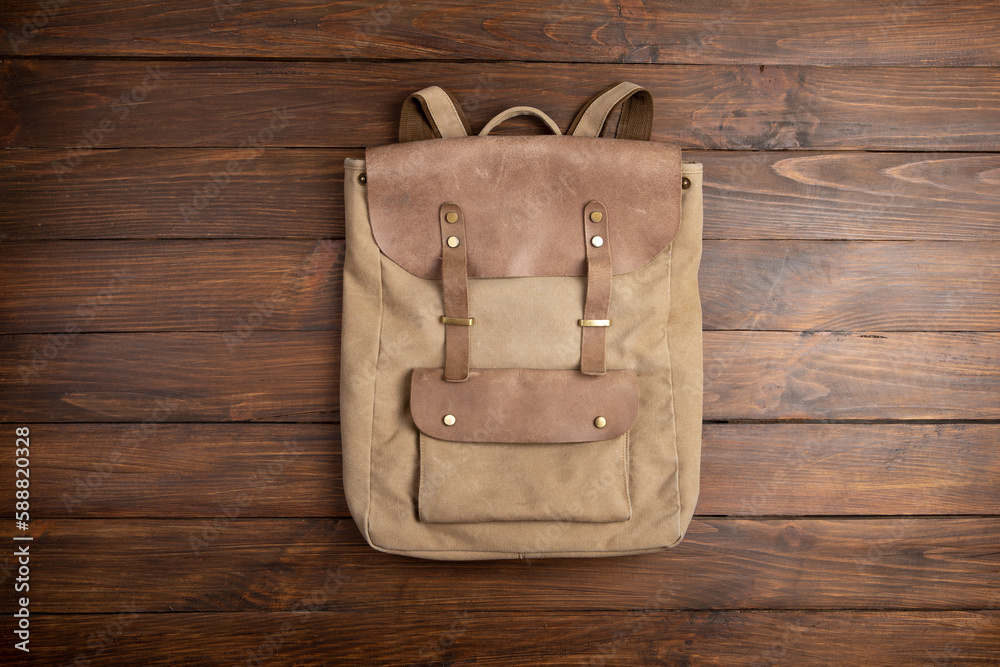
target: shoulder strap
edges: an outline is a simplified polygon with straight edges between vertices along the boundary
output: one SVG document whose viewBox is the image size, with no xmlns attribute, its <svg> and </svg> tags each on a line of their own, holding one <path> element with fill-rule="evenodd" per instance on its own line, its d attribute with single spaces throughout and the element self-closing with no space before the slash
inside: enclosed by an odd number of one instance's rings
<svg viewBox="0 0 1000 667">
<path fill-rule="evenodd" d="M 651 94 L 641 86 L 628 82 L 622 82 L 591 99 L 576 116 L 567 134 L 586 137 L 599 137 L 609 115 L 614 108 L 620 104 L 622 108 L 615 136 L 620 139 L 649 140 L 651 135 L 653 115 L 653 102 Z"/>
<path fill-rule="evenodd" d="M 451 94 L 436 86 L 432 86 L 413 93 L 407 98 L 402 107 L 399 129 L 399 142 L 404 142 L 429 139 L 439 137 L 443 138 L 464 137 L 470 134 L 471 128 L 461 107 L 457 101 Z"/>
</svg>

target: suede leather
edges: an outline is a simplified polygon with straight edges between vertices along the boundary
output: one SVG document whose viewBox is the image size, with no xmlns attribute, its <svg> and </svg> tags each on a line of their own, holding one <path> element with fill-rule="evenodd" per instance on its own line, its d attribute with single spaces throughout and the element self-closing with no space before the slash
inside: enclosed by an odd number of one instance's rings
<svg viewBox="0 0 1000 667">
<path fill-rule="evenodd" d="M 587 261 L 587 281 L 586 296 L 583 315 L 583 320 L 607 320 L 610 306 L 612 275 L 612 256 L 611 252 L 612 240 L 610 236 L 608 210 L 601 202 L 589 202 L 583 210 L 583 235 Z M 581 323 L 581 371 L 588 375 L 603 375 L 606 371 L 606 335 L 607 327 L 585 326 Z M 595 213 L 600 214 L 600 221 L 593 221 L 590 216 Z M 596 237 L 604 241 L 597 247 L 594 243 Z"/>
<path fill-rule="evenodd" d="M 445 363 L 444 297 L 440 275 L 418 276 L 380 249 L 368 207 L 374 198 L 356 176 L 367 169 L 369 185 L 374 181 L 370 163 L 346 160 L 347 253 L 345 258 L 341 398 L 345 495 L 359 529 L 374 549 L 439 560 L 557 556 L 607 556 L 646 552 L 676 545 L 691 520 L 698 492 L 702 403 L 701 312 L 697 286 L 702 224 L 701 165 L 691 164 L 666 169 L 646 179 L 678 203 L 676 235 L 643 263 L 613 276 L 607 313 L 613 325 L 605 330 L 607 368 L 634 370 L 638 388 L 637 416 L 625 435 L 593 442 L 523 443 L 451 441 L 420 432 L 410 411 L 414 368 L 442 369 Z M 471 277 L 466 285 L 475 332 L 469 342 L 472 369 L 555 369 L 581 377 L 580 318 L 586 303 L 586 249 L 577 244 L 579 265 L 575 272 L 525 277 Z M 573 210 L 573 240 L 579 245 L 581 206 L 598 199 L 607 204 L 614 263 L 624 243 L 617 224 L 621 214 L 602 196 L 581 191 L 582 203 Z M 632 141 L 532 136 L 532 140 L 585 141 L 609 144 L 594 153 L 628 152 Z M 434 220 L 442 203 L 458 199 L 442 193 L 429 215 L 437 263 L 441 261 L 441 237 Z M 471 213 L 461 204 L 466 215 L 470 277 L 476 245 Z M 541 209 L 524 209 L 531 223 L 542 224 Z M 633 228 L 655 229 L 660 220 L 652 215 Z M 520 255 L 499 253 L 509 261 L 525 267 Z M 453 139 L 475 143 L 515 137 Z M 691 180 L 689 189 L 680 190 L 680 173 Z M 403 215 L 412 211 L 405 207 L 385 215 Z"/>
<path fill-rule="evenodd" d="M 634 370 L 618 370 L 594 377 L 572 370 L 551 370 L 508 368 L 479 369 L 472 371 L 467 381 L 461 384 L 447 382 L 439 368 L 418 368 L 413 371 L 410 387 L 410 410 L 414 423 L 420 432 L 442 440 L 472 442 L 517 443 L 575 443 L 613 439 L 627 432 L 634 422 L 638 408 L 638 382 Z M 449 414 L 456 418 L 452 425 L 444 423 L 443 417 Z M 605 418 L 605 426 L 599 427 L 594 423 L 597 417 Z"/>
<path fill-rule="evenodd" d="M 469 310 L 467 264 L 467 247 L 464 219 L 461 208 L 453 204 L 445 203 L 439 209 L 439 222 L 441 234 L 443 312 L 445 317 L 463 319 L 470 318 Z M 442 323 L 445 328 L 446 355 L 444 370 L 444 379 L 450 382 L 460 382 L 468 379 L 470 368 L 470 346 L 471 326 Z M 449 238 L 456 238 L 460 242 L 453 249 L 448 243 Z M 452 214 L 457 218 L 454 223 L 447 222 L 448 214 Z"/>
<path fill-rule="evenodd" d="M 373 234 L 382 252 L 413 275 L 424 278 L 440 278 L 440 246 L 436 220 L 441 202 L 452 202 L 463 209 L 468 240 L 468 277 L 583 276 L 586 271 L 586 252 L 579 239 L 580 209 L 591 200 L 602 201 L 615 221 L 616 252 L 613 258 L 613 274 L 625 274 L 649 262 L 673 240 L 680 223 L 680 152 L 677 147 L 640 141 L 604 140 L 562 136 L 493 136 L 431 140 L 371 148 L 366 151 L 368 203 Z"/>
</svg>

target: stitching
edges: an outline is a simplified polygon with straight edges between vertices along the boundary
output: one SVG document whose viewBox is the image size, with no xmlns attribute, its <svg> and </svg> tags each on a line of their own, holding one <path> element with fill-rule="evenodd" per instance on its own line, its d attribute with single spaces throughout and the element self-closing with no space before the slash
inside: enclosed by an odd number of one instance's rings
<svg viewBox="0 0 1000 667">
<path fill-rule="evenodd" d="M 377 333 L 377 346 L 375 364 L 375 376 L 372 386 L 372 420 L 368 438 L 369 458 L 368 481 L 368 505 L 366 517 L 366 537 L 371 542 L 372 486 L 374 442 L 373 441 L 377 402 L 378 370 L 381 353 L 382 331 L 384 319 L 383 273 L 380 250 L 378 254 L 378 281 L 379 313 Z M 370 227 L 371 223 L 366 201 L 366 219 Z"/>
<path fill-rule="evenodd" d="M 423 504 L 421 500 L 424 488 L 424 464 L 425 460 L 424 451 L 424 433 L 418 430 L 418 453 L 419 465 L 418 496 L 418 503 L 417 508 L 418 514 L 418 518 L 422 520 L 422 515 L 421 508 Z"/>
<path fill-rule="evenodd" d="M 624 435 L 623 452 L 623 478 L 625 494 L 628 512 L 628 516 L 627 520 L 632 518 L 632 509 L 629 486 L 629 456 L 630 432 L 626 431 Z"/>
<path fill-rule="evenodd" d="M 676 405 L 674 391 L 675 380 L 674 376 L 675 362 L 670 354 L 670 337 L 667 336 L 668 359 L 670 359 L 670 392 L 671 422 L 673 433 L 674 467 L 674 473 L 677 504 L 677 510 L 676 514 L 678 535 L 681 534 L 681 518 L 682 510 L 680 494 L 680 475 L 676 416 Z M 670 312 L 674 308 L 672 263 L 673 255 L 673 244 L 671 244 L 668 257 L 668 297 L 670 301 L 670 307 L 668 311 L 668 327 L 670 319 Z"/>
</svg>

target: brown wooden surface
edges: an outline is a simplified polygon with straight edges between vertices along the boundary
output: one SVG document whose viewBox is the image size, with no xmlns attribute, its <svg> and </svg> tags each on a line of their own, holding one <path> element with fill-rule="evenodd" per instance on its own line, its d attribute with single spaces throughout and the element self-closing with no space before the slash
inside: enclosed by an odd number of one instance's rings
<svg viewBox="0 0 1000 667">
<path fill-rule="evenodd" d="M 339 332 L 282 332 L 249 329 L 245 338 L 235 326 L 232 331 L 203 333 L 36 334 L 0 336 L 0 398 L 9 409 L 1 420 L 36 421 L 141 421 L 153 418 L 162 421 L 318 421 L 337 420 Z M 838 419 L 1000 419 L 1000 333 L 785 332 L 721 331 L 704 333 L 705 420 Z"/>
<path fill-rule="evenodd" d="M 338 424 L 161 424 L 156 425 L 155 436 L 141 438 L 132 424 L 30 424 L 34 439 L 43 444 L 33 455 L 32 468 L 37 477 L 33 507 L 40 516 L 86 518 L 212 517 L 227 512 L 239 517 L 349 517 L 342 485 Z M 1000 424 L 807 424 L 711 423 L 704 426 L 699 514 L 706 516 L 847 515 L 917 515 L 1000 514 L 996 481 L 1000 475 Z M 0 469 L 0 485 L 12 486 L 13 471 Z M 13 508 L 3 508 L 2 515 L 13 519 Z"/>
<path fill-rule="evenodd" d="M 175 665 L 179 662 L 226 666 L 256 661 L 301 665 L 329 665 L 332 657 L 354 664 L 483 664 L 487 665 L 674 664 L 732 665 L 789 664 L 828 667 L 860 646 L 865 648 L 865 666 L 892 667 L 909 664 L 987 665 L 1000 649 L 1000 637 L 993 630 L 1000 621 L 998 612 L 746 611 L 653 611 L 640 609 L 623 612 L 460 612 L 436 614 L 403 611 L 373 612 L 281 612 L 149 614 L 128 602 L 115 614 L 39 616 L 39 653 L 69 665 L 80 656 L 101 665 Z M 162 651 L 163 644 L 175 647 L 169 656 Z M 381 638 L 377 645 L 368 641 L 371 634 Z M 205 643 L 191 643 L 191 636 L 201 637 Z M 65 643 L 50 639 L 54 636 L 66 637 Z"/>
<path fill-rule="evenodd" d="M 1000 42 L 995 31 L 996 2 L 929 3 L 853 0 L 832 3 L 819 0 L 781 0 L 765 3 L 714 0 L 697 4 L 675 0 L 654 0 L 616 5 L 585 0 L 471 3 L 441 0 L 432 3 L 335 1 L 315 5 L 305 2 L 200 2 L 196 0 L 164 0 L 140 3 L 118 0 L 67 5 L 29 28 L 30 39 L 0 42 L 0 53 L 25 55 L 180 56 L 204 57 L 523 60 L 583 62 L 700 63 L 771 63 L 945 65 L 1000 65 Z M 40 6 L 31 0 L 8 0 L 0 13 L 0 24 L 16 35 Z"/>
<path fill-rule="evenodd" d="M 542 107 L 563 129 L 589 97 L 622 80 L 640 79 L 660 103 L 653 121 L 653 140 L 678 143 L 685 149 L 730 149 L 773 150 L 798 149 L 996 151 L 1000 146 L 996 117 L 1000 99 L 1000 69 L 990 67 L 950 68 L 854 68 L 747 65 L 690 66 L 592 65 L 519 63 L 335 62 L 130 61 L 18 59 L 4 61 L 0 76 L 0 147 L 89 147 L 236 147 L 274 126 L 274 137 L 265 146 L 324 147 L 359 147 L 397 141 L 399 107 L 410 91 L 436 84 L 454 93 L 476 128 L 513 103 Z M 526 126 L 510 124 L 511 133 Z"/>
<path fill-rule="evenodd" d="M 229 160 L 241 158 L 239 149 L 127 149 L 94 151 L 60 181 L 52 166 L 65 158 L 65 149 L 8 151 L 0 175 L 0 227 L 8 240 L 179 238 L 344 238 L 342 168 L 344 157 L 363 157 L 362 149 L 268 149 L 251 160 L 241 160 L 239 172 L 197 209 L 194 198 L 206 191 L 214 193 L 212 174 L 222 174 Z M 705 239 L 938 240 L 995 241 L 1000 230 L 1000 156 L 992 154 L 935 153 L 779 152 L 687 151 L 684 159 L 705 164 Z M 195 210 L 185 216 L 181 204 Z"/>
<path fill-rule="evenodd" d="M 37 612 L 113 612 L 131 600 L 148 612 L 185 611 L 285 611 L 334 572 L 342 581 L 320 609 L 392 609 L 398 607 L 452 613 L 474 608 L 491 611 L 565 609 L 792 609 L 796 608 L 869 609 L 978 609 L 1000 604 L 1000 581 L 995 576 L 1000 560 L 1000 517 L 783 519 L 706 518 L 694 520 L 682 544 L 667 552 L 609 559 L 544 559 L 445 563 L 376 553 L 367 545 L 351 519 L 245 519 L 220 512 L 211 518 L 118 520 L 45 519 L 33 522 L 33 564 L 43 574 L 32 588 Z M 13 591 L 3 591 L 4 600 L 12 600 Z"/>
<path fill-rule="evenodd" d="M 377 664 L 994 665 L 1000 663 L 1000 231 L 1000 4 L 992 0 L 942 3 L 883 0 L 731 2 L 362 2 L 10 0 L 0 7 L 0 415 L 9 436 L 0 449 L 1 536 L 13 545 L 13 427 L 32 428 L 31 654 L 0 646 L 3 664 Z M 705 325 L 705 416 L 700 499 L 687 539 L 673 551 L 628 558 L 443 564 L 389 556 L 367 548 L 350 517 L 342 491 L 338 409 L 344 158 L 395 139 L 399 104 L 413 90 L 436 83 L 454 91 L 476 128 L 512 103 L 539 106 L 564 128 L 588 96 L 624 78 L 647 85 L 656 100 L 654 139 L 681 143 L 687 160 L 705 164 L 705 249 L 700 277 Z M 0 630 L 11 639 L 15 564 L 10 548 L 0 558 Z M 538 131 L 533 124 L 513 121 L 504 133 Z"/>
<path fill-rule="evenodd" d="M 63 332 L 66 322 L 79 319 L 80 331 L 230 331 L 236 328 L 301 331 L 339 329 L 343 241 L 145 241 L 42 242 L 14 244 L 0 270 L 0 280 L 7 288 L 0 298 L 0 333 Z M 706 330 L 1000 331 L 1000 243 L 737 241 L 706 241 L 700 283 Z M 162 308 L 150 313 L 147 295 L 160 288 Z M 955 265 L 976 267 L 958 274 Z"/>
</svg>

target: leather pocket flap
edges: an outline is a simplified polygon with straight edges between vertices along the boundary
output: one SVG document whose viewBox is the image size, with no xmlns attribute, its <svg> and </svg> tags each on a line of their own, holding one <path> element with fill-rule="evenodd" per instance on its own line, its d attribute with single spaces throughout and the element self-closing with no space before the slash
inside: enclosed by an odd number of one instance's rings
<svg viewBox="0 0 1000 667">
<path fill-rule="evenodd" d="M 610 370 L 603 376 L 587 376 L 575 370 L 505 369 L 480 369 L 471 371 L 468 380 L 461 382 L 448 382 L 443 379 L 443 369 L 418 368 L 413 371 L 411 382 L 410 407 L 414 422 L 420 431 L 435 438 L 449 441 L 495 443 L 564 443 L 605 441 L 621 436 L 631 428 L 638 412 L 638 380 L 636 372 L 631 370 Z"/>
<path fill-rule="evenodd" d="M 629 273 L 648 263 L 668 246 L 679 230 L 681 211 L 681 149 L 655 142 L 559 136 L 498 136 L 415 141 L 371 148 L 366 151 L 366 189 L 372 233 L 382 253 L 413 275 L 429 279 L 440 278 L 441 236 L 438 214 L 440 206 L 448 201 L 461 207 L 466 231 L 469 278 L 484 278 L 586 275 L 586 247 L 581 217 L 588 202 L 601 201 L 607 208 L 613 275 Z"/>
</svg>

